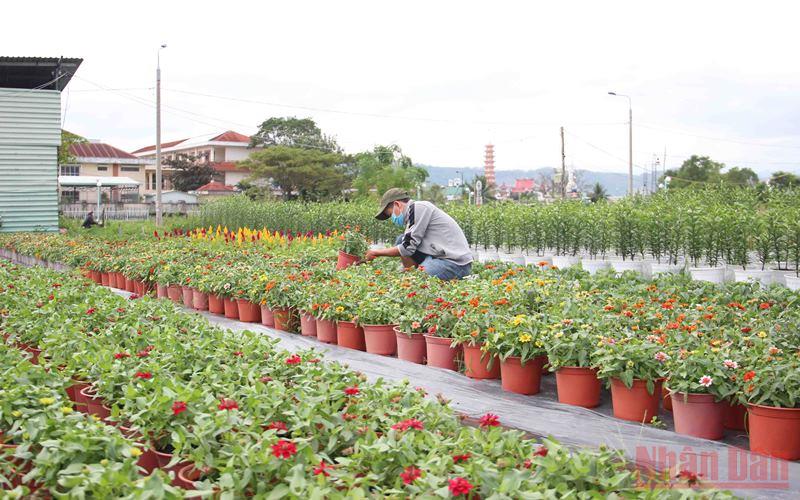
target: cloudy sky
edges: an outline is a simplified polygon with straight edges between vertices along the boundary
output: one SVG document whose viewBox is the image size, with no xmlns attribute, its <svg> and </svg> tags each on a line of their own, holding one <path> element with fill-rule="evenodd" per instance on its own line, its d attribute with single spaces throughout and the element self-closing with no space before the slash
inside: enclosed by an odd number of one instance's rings
<svg viewBox="0 0 800 500">
<path fill-rule="evenodd" d="M 169 46 L 162 52 L 164 141 L 231 129 L 250 134 L 269 116 L 311 117 L 351 153 L 379 144 L 398 143 L 415 162 L 452 167 L 481 165 L 484 143 L 495 143 L 498 169 L 551 167 L 560 164 L 559 126 L 566 127 L 567 164 L 599 171 L 627 171 L 627 99 L 608 96 L 608 91 L 631 95 L 634 117 L 634 163 L 645 168 L 666 151 L 667 166 L 676 166 L 691 153 L 708 155 L 731 166 L 749 166 L 762 173 L 781 169 L 800 170 L 800 31 L 797 27 L 800 5 L 793 2 L 683 1 L 658 2 L 571 1 L 547 2 L 408 0 L 401 2 L 357 1 L 167 1 L 153 2 L 17 2 L 3 7 L 2 55 L 82 57 L 84 62 L 62 98 L 65 129 L 130 151 L 155 142 L 155 72 L 157 47 L 164 41 Z"/>
</svg>

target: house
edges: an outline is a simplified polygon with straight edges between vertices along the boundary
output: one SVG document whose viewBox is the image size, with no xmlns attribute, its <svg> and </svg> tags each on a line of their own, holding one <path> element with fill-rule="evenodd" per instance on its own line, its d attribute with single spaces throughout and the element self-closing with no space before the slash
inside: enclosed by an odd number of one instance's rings
<svg viewBox="0 0 800 500">
<path fill-rule="evenodd" d="M 238 193 L 238 189 L 232 186 L 226 185 L 216 181 L 212 181 L 189 193 L 196 195 L 201 202 L 209 201 Z"/>
<path fill-rule="evenodd" d="M 82 62 L 79 58 L 0 57 L 0 232 L 23 231 L 58 231 L 58 149 L 61 144 L 61 93 Z"/>
<path fill-rule="evenodd" d="M 506 200 L 511 198 L 512 192 L 512 187 L 504 183 L 499 186 L 495 188 L 495 198 L 498 200 Z"/>
<path fill-rule="evenodd" d="M 155 192 L 155 183 L 148 184 L 145 170 L 148 165 L 152 165 L 152 160 L 139 158 L 116 147 L 100 142 L 87 142 L 70 144 L 70 153 L 74 160 L 70 163 L 59 166 L 60 179 L 65 179 L 72 176 L 106 178 L 127 178 L 125 183 L 109 183 L 109 188 L 107 201 L 111 202 L 136 203 L 140 202 L 140 196 Z M 93 189 L 80 189 L 72 182 L 60 182 L 60 199 L 62 203 L 88 202 L 94 204 L 97 200 L 97 191 Z"/>
<path fill-rule="evenodd" d="M 249 148 L 250 137 L 234 131 L 227 131 L 220 134 L 213 134 L 163 143 L 161 144 L 162 161 L 175 159 L 179 155 L 195 156 L 205 161 L 211 162 L 216 172 L 215 180 L 229 186 L 235 186 L 250 174 L 249 170 L 238 167 L 235 162 L 248 158 L 250 153 L 262 148 Z M 156 145 L 150 145 L 132 152 L 136 157 L 150 159 L 154 161 L 156 156 Z M 148 168 L 148 175 L 155 179 L 155 167 L 154 162 L 152 168 Z M 169 169 L 163 170 L 165 178 L 169 176 Z"/>
<path fill-rule="evenodd" d="M 537 190 L 537 185 L 534 179 L 530 178 L 524 178 L 522 179 L 515 179 L 515 185 L 511 189 L 512 196 L 517 197 L 523 194 L 527 194 L 532 193 Z"/>
</svg>

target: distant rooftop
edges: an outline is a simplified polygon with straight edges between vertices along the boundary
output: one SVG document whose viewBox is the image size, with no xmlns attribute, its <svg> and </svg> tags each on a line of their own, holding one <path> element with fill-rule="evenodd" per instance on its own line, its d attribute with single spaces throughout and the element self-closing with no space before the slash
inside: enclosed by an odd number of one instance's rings
<svg viewBox="0 0 800 500">
<path fill-rule="evenodd" d="M 251 137 L 230 130 L 220 134 L 213 134 L 192 138 L 183 139 L 164 143 L 161 143 L 162 151 L 169 149 L 182 149 L 206 145 L 210 143 L 238 143 L 249 144 Z M 147 153 L 156 149 L 156 145 L 151 145 L 139 149 L 133 152 L 133 155 Z"/>
<path fill-rule="evenodd" d="M 0 57 L 0 88 L 36 89 L 51 90 L 63 90 L 77 70 L 83 60 L 79 58 L 68 58 L 58 57 L 54 58 L 36 57 L 5 57 Z"/>
</svg>

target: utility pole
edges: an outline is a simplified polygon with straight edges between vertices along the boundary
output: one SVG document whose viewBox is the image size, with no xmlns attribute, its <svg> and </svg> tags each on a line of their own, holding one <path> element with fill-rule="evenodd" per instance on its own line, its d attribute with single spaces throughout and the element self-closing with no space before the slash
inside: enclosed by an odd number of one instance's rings
<svg viewBox="0 0 800 500">
<path fill-rule="evenodd" d="M 563 125 L 560 129 L 561 145 L 561 161 L 562 165 L 561 176 L 561 197 L 563 200 L 566 196 L 566 180 L 565 157 L 565 147 L 564 128 Z"/>
<path fill-rule="evenodd" d="M 162 43 L 157 52 L 156 93 L 156 208 L 156 224 L 159 228 L 162 224 L 162 174 L 161 151 L 161 94 L 160 89 L 161 81 L 160 58 L 160 51 L 168 46 Z"/>
<path fill-rule="evenodd" d="M 628 195 L 631 196 L 633 195 L 633 154 L 632 139 L 633 135 L 632 130 L 632 107 L 631 100 L 630 96 L 626 95 L 618 94 L 614 92 L 608 92 L 608 94 L 613 96 L 624 97 L 628 99 L 629 107 L 629 164 L 628 187 Z"/>
</svg>

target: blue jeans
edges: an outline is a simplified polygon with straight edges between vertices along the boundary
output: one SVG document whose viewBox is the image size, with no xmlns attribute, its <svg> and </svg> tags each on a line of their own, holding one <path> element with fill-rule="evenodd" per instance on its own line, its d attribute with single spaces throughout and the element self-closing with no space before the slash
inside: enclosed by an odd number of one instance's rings
<svg viewBox="0 0 800 500">
<path fill-rule="evenodd" d="M 440 258 L 436 258 L 418 251 L 416 251 L 411 257 L 417 265 L 423 267 L 424 271 L 429 275 L 444 280 L 460 279 L 471 274 L 471 263 L 464 265 L 459 265 L 449 260 Z M 401 235 L 396 238 L 395 245 L 401 245 L 403 236 Z"/>
</svg>

